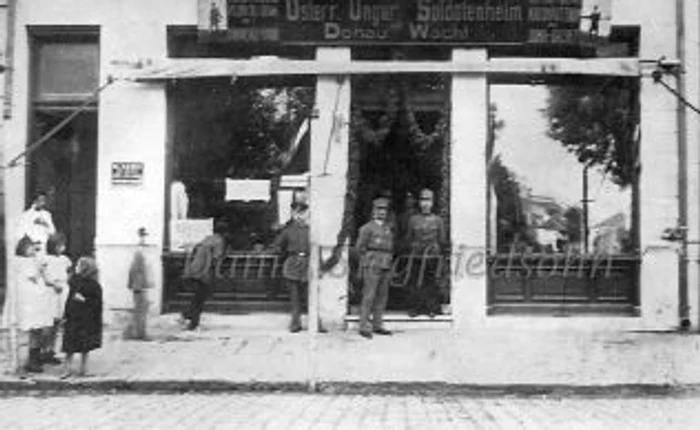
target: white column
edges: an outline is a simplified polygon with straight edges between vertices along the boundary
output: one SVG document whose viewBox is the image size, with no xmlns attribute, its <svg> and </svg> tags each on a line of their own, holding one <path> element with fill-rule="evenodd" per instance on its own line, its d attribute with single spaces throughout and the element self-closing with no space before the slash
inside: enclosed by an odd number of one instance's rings
<svg viewBox="0 0 700 430">
<path fill-rule="evenodd" d="M 466 327 L 483 323 L 486 315 L 487 279 L 485 275 L 486 263 L 485 259 L 487 219 L 487 183 L 485 155 L 488 128 L 488 84 L 485 74 L 456 74 L 452 76 L 451 111 L 451 239 L 453 248 L 452 287 L 452 307 L 456 327 Z M 487 55 L 485 50 L 453 49 L 452 61 L 486 61 Z"/>
<path fill-rule="evenodd" d="M 688 259 L 688 295 L 689 315 L 692 328 L 697 331 L 700 324 L 700 201 L 700 116 L 686 107 L 686 117 L 687 131 L 686 136 L 688 181 L 687 191 L 688 215 L 687 219 Z M 700 38 L 700 3 L 691 1 L 685 1 L 685 54 L 684 75 L 686 91 L 685 98 L 697 106 L 700 99 L 700 48 L 697 43 Z"/>
<path fill-rule="evenodd" d="M 341 228 L 346 187 L 346 176 L 348 165 L 349 124 L 351 84 L 349 76 L 318 76 L 315 109 L 318 114 L 311 127 L 311 182 L 310 186 L 311 234 L 311 253 L 309 302 L 310 300 L 309 326 L 313 328 L 315 316 L 319 314 L 326 328 L 343 328 L 347 305 L 348 276 L 347 250 L 343 251 L 342 259 L 331 273 L 320 274 L 318 269 L 319 253 L 321 258 L 327 258 L 335 244 Z M 350 48 L 317 48 L 316 60 L 350 62 Z M 318 302 L 318 308 L 313 304 Z"/>
<path fill-rule="evenodd" d="M 118 81 L 101 94 L 99 104 L 99 128 L 96 227 L 95 247 L 104 295 L 106 320 L 111 321 L 113 316 L 110 310 L 132 306 L 132 298 L 127 286 L 128 269 L 138 242 L 137 229 L 144 226 L 149 234 L 146 255 L 154 277 L 155 289 L 149 292 L 152 313 L 160 313 L 162 292 L 161 259 L 165 212 L 165 159 L 167 119 L 166 88 L 164 84 L 142 84 Z M 156 22 L 134 24 L 124 17 L 132 10 L 118 8 L 113 12 L 125 19 L 113 21 L 101 28 L 101 75 L 105 77 L 112 74 L 118 75 L 120 65 L 114 62 L 144 58 L 160 58 L 166 55 L 166 27 Z M 113 162 L 144 162 L 143 180 L 139 185 L 112 184 L 111 167 Z"/>
<path fill-rule="evenodd" d="M 641 85 L 641 133 L 642 139 L 640 148 L 642 172 L 640 179 L 640 243 L 643 254 L 640 281 L 641 309 L 644 326 L 651 328 L 672 328 L 678 326 L 678 277 L 679 259 L 677 246 L 661 239 L 664 229 L 676 227 L 678 220 L 678 199 L 677 178 L 678 170 L 677 149 L 678 135 L 676 111 L 677 99 L 670 94 L 660 85 L 656 84 L 649 78 L 643 78 Z"/>
</svg>

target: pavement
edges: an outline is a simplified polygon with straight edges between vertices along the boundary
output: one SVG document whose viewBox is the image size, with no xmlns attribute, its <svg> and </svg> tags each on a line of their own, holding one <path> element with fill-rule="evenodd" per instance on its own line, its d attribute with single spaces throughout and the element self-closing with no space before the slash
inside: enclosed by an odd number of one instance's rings
<svg viewBox="0 0 700 430">
<path fill-rule="evenodd" d="M 299 393 L 236 393 L 128 394 L 120 395 L 83 393 L 66 395 L 60 394 L 51 396 L 22 395 L 4 398 L 0 403 L 0 427 L 6 430 L 25 429 L 109 429 L 113 430 L 158 429 L 281 429 L 341 430 L 345 429 L 380 430 L 471 429 L 515 430 L 584 429 L 694 429 L 700 417 L 697 398 L 654 397 L 616 399 L 579 397 L 480 398 L 461 396 L 412 395 L 408 396 L 366 395 L 330 395 Z"/>
<path fill-rule="evenodd" d="M 536 395 L 555 392 L 595 393 L 639 393 L 700 392 L 700 335 L 693 333 L 552 331 L 500 330 L 461 331 L 448 328 L 407 328 L 395 331 L 393 336 L 376 336 L 368 341 L 353 331 L 333 332 L 312 337 L 305 332 L 294 334 L 286 332 L 287 316 L 280 314 L 230 315 L 204 314 L 201 330 L 184 331 L 172 313 L 149 320 L 150 341 L 123 340 L 118 330 L 109 327 L 105 332 L 103 348 L 91 353 L 89 367 L 91 377 L 60 380 L 61 367 L 46 367 L 45 373 L 24 378 L 7 371 L 0 376 L 0 390 L 45 389 L 89 389 L 146 391 L 231 390 L 311 391 L 346 393 L 370 389 L 374 392 L 399 393 L 428 391 L 494 393 L 512 392 Z M 8 369 L 7 344 L 2 341 L 2 367 Z"/>
</svg>

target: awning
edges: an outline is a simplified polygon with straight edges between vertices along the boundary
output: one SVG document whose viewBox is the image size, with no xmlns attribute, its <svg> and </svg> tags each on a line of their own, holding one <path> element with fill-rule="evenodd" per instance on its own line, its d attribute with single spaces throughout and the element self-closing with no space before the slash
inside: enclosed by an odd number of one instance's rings
<svg viewBox="0 0 700 430">
<path fill-rule="evenodd" d="M 551 75 L 562 75 L 569 74 L 637 77 L 641 75 L 641 68 L 638 58 L 577 59 L 565 58 L 498 58 L 481 61 L 445 61 L 441 62 L 413 61 L 351 61 L 291 60 L 263 57 L 246 60 L 194 58 L 180 59 L 165 59 L 138 69 L 134 69 L 119 78 L 141 82 L 208 77 L 228 77 L 292 75 L 331 75 L 395 73 L 473 73 Z"/>
</svg>

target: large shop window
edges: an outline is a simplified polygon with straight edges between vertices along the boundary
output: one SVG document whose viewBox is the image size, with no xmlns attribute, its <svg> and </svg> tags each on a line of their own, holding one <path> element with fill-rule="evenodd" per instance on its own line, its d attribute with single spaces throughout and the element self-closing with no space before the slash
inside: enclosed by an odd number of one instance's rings
<svg viewBox="0 0 700 430">
<path fill-rule="evenodd" d="M 224 226 L 230 252 L 216 280 L 213 303 L 231 310 L 261 310 L 284 309 L 286 291 L 281 288 L 280 275 L 281 263 L 271 249 L 272 242 L 291 217 L 290 205 L 294 198 L 303 198 L 307 185 L 309 166 L 310 120 L 315 93 L 313 80 L 290 77 L 282 79 L 245 78 L 232 83 L 229 78 L 184 80 L 172 84 L 168 87 L 170 135 L 168 166 L 169 173 L 167 251 L 165 257 L 166 307 L 173 311 L 184 304 L 191 293 L 179 279 L 185 254 L 194 244 L 220 226 Z"/>
<path fill-rule="evenodd" d="M 639 160 L 639 125 L 638 80 L 618 78 L 571 78 L 556 82 L 541 82 L 528 85 L 496 82 L 491 83 L 490 132 L 487 146 L 490 268 L 489 273 L 489 304 L 491 313 L 539 309 L 549 312 L 590 311 L 634 312 L 638 304 L 639 220 L 638 190 Z"/>
<path fill-rule="evenodd" d="M 99 27 L 30 27 L 31 60 L 30 65 L 32 73 L 29 136 L 28 144 L 37 140 L 50 131 L 80 107 L 81 112 L 57 132 L 47 141 L 28 156 L 27 183 L 28 200 L 38 191 L 46 192 L 56 229 L 67 236 L 68 253 L 74 257 L 93 253 L 96 216 L 95 208 L 97 169 L 97 98 L 87 105 L 82 105 L 93 96 L 99 85 Z"/>
</svg>

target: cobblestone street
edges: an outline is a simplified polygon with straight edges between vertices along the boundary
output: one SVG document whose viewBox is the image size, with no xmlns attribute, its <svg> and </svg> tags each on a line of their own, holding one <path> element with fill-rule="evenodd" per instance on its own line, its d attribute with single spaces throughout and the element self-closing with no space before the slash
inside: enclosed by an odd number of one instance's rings
<svg viewBox="0 0 700 430">
<path fill-rule="evenodd" d="M 47 397 L 43 395 L 6 397 L 0 401 L 0 429 L 203 429 L 215 428 L 248 429 L 419 429 L 448 428 L 501 429 L 677 429 L 695 428 L 700 417 L 700 397 L 603 398 L 581 397 L 505 397 L 334 395 L 278 394 L 252 394 L 181 394 L 167 395 L 149 394 L 97 395 L 81 394 Z"/>
</svg>

